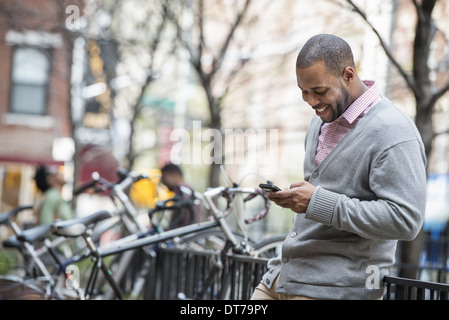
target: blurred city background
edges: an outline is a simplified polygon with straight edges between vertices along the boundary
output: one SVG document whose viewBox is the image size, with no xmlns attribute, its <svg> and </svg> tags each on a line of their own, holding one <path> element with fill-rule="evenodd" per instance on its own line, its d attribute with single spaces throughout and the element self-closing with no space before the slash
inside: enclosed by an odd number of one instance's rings
<svg viewBox="0 0 449 320">
<path fill-rule="evenodd" d="M 175 162 L 182 167 L 186 181 L 201 193 L 210 186 L 229 185 L 230 180 L 244 186 L 254 186 L 269 179 L 282 188 L 303 179 L 304 136 L 314 111 L 302 100 L 296 83 L 295 64 L 297 53 L 307 39 L 318 33 L 331 33 L 346 39 L 352 47 L 361 78 L 376 80 L 382 93 L 415 120 L 423 137 L 428 155 L 428 204 L 424 229 L 432 237 L 448 236 L 447 223 L 449 216 L 449 1 L 409 0 L 252 0 L 0 0 L 0 212 L 32 202 L 38 192 L 33 180 L 37 164 L 57 165 L 69 182 L 64 189 L 65 198 L 71 201 L 73 188 L 90 180 L 95 171 L 108 180 L 115 181 L 117 167 L 146 173 L 158 179 L 158 169 L 168 162 Z M 255 235 L 287 233 L 293 220 L 292 212 L 273 205 L 267 218 L 262 223 Z M 109 206 L 107 196 L 80 195 L 75 208 L 78 217 Z M 35 217 L 22 215 L 23 222 L 32 224 Z M 7 228 L 1 228 L 0 239 L 8 236 Z M 227 178 L 220 172 L 219 164 L 224 164 Z M 149 194 L 150 199 L 158 198 L 158 194 Z"/>
</svg>

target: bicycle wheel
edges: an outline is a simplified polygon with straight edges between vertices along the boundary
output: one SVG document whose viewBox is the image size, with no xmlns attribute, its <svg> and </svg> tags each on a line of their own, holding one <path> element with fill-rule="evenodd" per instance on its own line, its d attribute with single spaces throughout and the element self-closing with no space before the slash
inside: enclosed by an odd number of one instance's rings
<svg viewBox="0 0 449 320">
<path fill-rule="evenodd" d="M 286 236 L 284 235 L 277 235 L 263 240 L 255 244 L 254 247 L 255 256 L 257 257 L 266 258 L 272 258 L 276 257 L 280 254 L 282 249 L 282 245 L 284 241 Z"/>
<path fill-rule="evenodd" d="M 43 289 L 42 289 L 38 280 L 32 279 L 25 280 L 19 277 L 15 276 L 0 276 L 0 300 L 62 300 L 66 298 L 59 296 L 55 294 L 50 294 Z"/>
</svg>

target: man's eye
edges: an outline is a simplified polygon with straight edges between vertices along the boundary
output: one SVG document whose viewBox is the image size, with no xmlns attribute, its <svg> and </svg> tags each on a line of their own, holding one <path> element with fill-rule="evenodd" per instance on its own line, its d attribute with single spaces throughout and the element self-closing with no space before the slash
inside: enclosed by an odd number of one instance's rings
<svg viewBox="0 0 449 320">
<path fill-rule="evenodd" d="M 323 90 L 325 91 L 316 92 L 316 94 L 320 95 L 324 95 L 327 91 L 328 90 Z"/>
</svg>

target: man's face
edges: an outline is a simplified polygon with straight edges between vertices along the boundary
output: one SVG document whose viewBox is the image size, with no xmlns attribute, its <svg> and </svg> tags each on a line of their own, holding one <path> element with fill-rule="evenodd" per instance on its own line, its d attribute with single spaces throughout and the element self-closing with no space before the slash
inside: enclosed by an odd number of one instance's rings
<svg viewBox="0 0 449 320">
<path fill-rule="evenodd" d="M 335 76 L 327 71 L 324 61 L 321 61 L 310 67 L 301 69 L 297 68 L 296 71 L 298 85 L 302 92 L 303 100 L 307 102 L 315 111 L 318 116 L 325 122 L 332 122 L 342 115 L 352 102 L 346 83 L 343 80 L 343 75 L 340 77 Z"/>
<path fill-rule="evenodd" d="M 47 177 L 47 183 L 51 186 L 53 187 L 62 186 L 67 183 L 66 182 L 65 179 L 62 173 L 58 172 L 50 172 Z"/>
<path fill-rule="evenodd" d="M 161 181 L 171 192 L 177 185 L 176 178 L 175 174 L 168 172 L 163 172 L 161 177 Z"/>
</svg>

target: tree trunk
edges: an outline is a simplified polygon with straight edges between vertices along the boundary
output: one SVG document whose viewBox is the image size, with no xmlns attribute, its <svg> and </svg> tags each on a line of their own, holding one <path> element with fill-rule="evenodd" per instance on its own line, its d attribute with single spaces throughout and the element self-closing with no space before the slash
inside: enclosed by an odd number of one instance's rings
<svg viewBox="0 0 449 320">
<path fill-rule="evenodd" d="M 421 135 L 425 149 L 426 158 L 429 159 L 432 147 L 432 142 L 434 138 L 434 133 L 432 119 L 433 110 L 432 97 L 432 92 L 429 88 L 429 91 L 421 90 L 422 96 L 416 100 L 417 109 L 415 123 Z M 409 265 L 418 266 L 424 238 L 423 237 L 423 230 L 421 229 L 417 237 L 412 241 L 404 241 L 402 245 L 401 262 L 405 265 Z M 417 275 L 416 269 L 411 269 L 404 267 L 399 271 L 399 276 L 407 278 L 416 279 Z M 426 81 L 422 81 L 424 84 Z"/>
<path fill-rule="evenodd" d="M 214 160 L 210 166 L 209 177 L 209 187 L 216 187 L 220 185 L 220 165 L 224 163 L 223 135 L 220 135 L 221 141 L 214 140 L 214 152 L 216 153 L 218 152 L 220 156 L 219 159 L 222 161 L 216 161 L 217 157 L 213 156 Z M 222 129 L 221 110 L 220 105 L 210 94 L 209 99 L 209 105 L 210 109 L 211 119 L 210 127 L 222 133 Z"/>
<path fill-rule="evenodd" d="M 428 60 L 430 47 L 435 31 L 435 27 L 431 16 L 436 0 L 424 0 L 421 5 L 416 4 L 418 18 L 413 49 L 413 81 L 414 85 L 412 89 L 414 93 L 416 101 L 416 114 L 415 123 L 421 135 L 424 144 L 426 157 L 429 160 L 432 148 L 432 142 L 435 136 L 432 121 L 433 109 L 435 102 L 432 102 L 433 94 L 433 87 L 429 77 L 430 71 L 428 64 Z M 418 235 L 413 241 L 403 242 L 401 257 L 401 262 L 405 265 L 411 265 L 418 266 L 420 254 L 422 249 L 423 235 L 423 230 L 421 229 Z M 416 270 L 405 268 L 400 269 L 399 275 L 403 277 L 415 279 L 418 276 Z"/>
<path fill-rule="evenodd" d="M 402 241 L 401 260 L 401 267 L 399 271 L 399 277 L 407 278 L 412 279 L 417 279 L 418 274 L 417 267 L 419 263 L 419 259 L 422 248 L 422 243 L 424 238 L 423 235 L 424 233 L 422 227 L 417 236 L 414 240 L 410 241 Z"/>
<path fill-rule="evenodd" d="M 216 163 L 212 163 L 210 166 L 209 179 L 209 187 L 216 187 L 220 185 L 220 165 Z"/>
<path fill-rule="evenodd" d="M 424 144 L 427 160 L 429 160 L 430 155 L 432 148 L 432 143 L 435 136 L 433 125 L 432 117 L 433 113 L 433 105 L 428 102 L 432 97 L 430 90 L 427 98 L 426 96 L 427 103 L 422 102 L 417 99 L 417 109 L 415 121 L 417 128 L 421 135 Z"/>
</svg>

